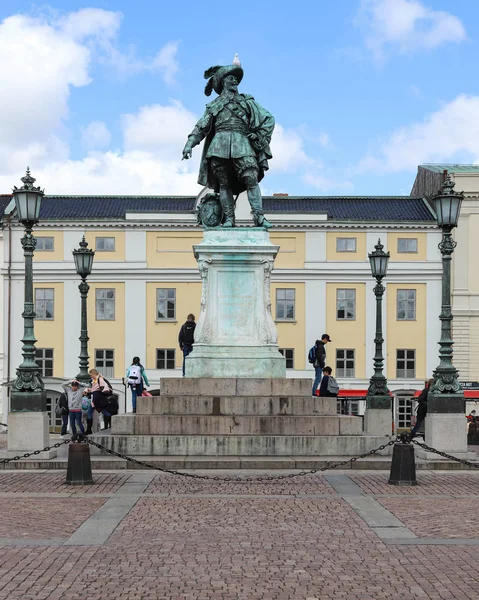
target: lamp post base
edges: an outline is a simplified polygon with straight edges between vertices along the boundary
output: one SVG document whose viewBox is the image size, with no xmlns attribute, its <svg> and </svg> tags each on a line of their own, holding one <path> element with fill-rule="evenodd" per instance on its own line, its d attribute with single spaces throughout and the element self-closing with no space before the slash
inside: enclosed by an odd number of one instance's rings
<svg viewBox="0 0 479 600">
<path fill-rule="evenodd" d="M 46 393 L 42 390 L 32 392 L 21 392 L 13 391 L 11 395 L 11 407 L 8 418 L 7 450 L 10 457 L 19 454 L 23 454 L 42 449 L 49 446 L 49 418 L 46 409 Z M 39 454 L 39 458 L 51 458 L 56 456 L 56 450 Z"/>
<path fill-rule="evenodd" d="M 391 400 L 391 396 L 372 396 L 367 398 L 367 403 L 364 418 L 364 430 L 366 434 L 378 436 L 390 436 L 392 432 Z"/>
<path fill-rule="evenodd" d="M 467 452 L 467 423 L 465 417 L 464 397 L 462 393 L 458 394 L 435 394 L 433 392 L 428 395 L 428 406 L 425 424 L 425 443 L 433 448 L 452 454 Z"/>
</svg>

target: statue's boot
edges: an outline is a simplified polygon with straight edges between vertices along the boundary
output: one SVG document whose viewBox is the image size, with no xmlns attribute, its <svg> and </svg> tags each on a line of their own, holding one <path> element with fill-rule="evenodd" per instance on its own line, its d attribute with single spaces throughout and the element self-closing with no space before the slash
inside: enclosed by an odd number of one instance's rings
<svg viewBox="0 0 479 600">
<path fill-rule="evenodd" d="M 260 187 L 256 184 L 255 186 L 247 190 L 248 198 L 250 204 L 252 209 L 253 214 L 253 218 L 255 226 L 264 228 L 268 229 L 272 227 L 272 225 L 264 216 L 262 205 L 262 199 Z"/>
<path fill-rule="evenodd" d="M 230 189 L 226 188 L 220 188 L 219 196 L 225 218 L 225 220 L 221 227 L 230 228 L 235 226 L 234 202 L 233 195 Z"/>
</svg>

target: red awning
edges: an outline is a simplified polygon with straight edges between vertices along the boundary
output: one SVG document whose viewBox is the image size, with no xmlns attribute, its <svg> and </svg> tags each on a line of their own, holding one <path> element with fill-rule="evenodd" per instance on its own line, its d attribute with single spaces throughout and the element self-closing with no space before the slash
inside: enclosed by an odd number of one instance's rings
<svg viewBox="0 0 479 600">
<path fill-rule="evenodd" d="M 464 393 L 464 397 L 467 399 L 479 400 L 479 390 L 465 390 Z M 422 390 L 418 390 L 413 394 L 415 398 L 419 396 L 420 395 Z"/>
<path fill-rule="evenodd" d="M 338 397 L 350 397 L 365 398 L 367 394 L 367 390 L 347 389 L 343 389 L 338 392 Z M 394 395 L 390 391 L 390 396 Z"/>
</svg>

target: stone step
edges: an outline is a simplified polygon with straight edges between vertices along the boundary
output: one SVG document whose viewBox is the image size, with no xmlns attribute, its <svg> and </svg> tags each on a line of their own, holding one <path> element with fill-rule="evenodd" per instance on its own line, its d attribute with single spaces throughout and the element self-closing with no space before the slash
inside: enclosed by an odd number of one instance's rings
<svg viewBox="0 0 479 600">
<path fill-rule="evenodd" d="M 298 470 L 320 469 L 331 464 L 348 460 L 349 456 L 329 456 L 325 457 L 309 456 L 281 456 L 277 457 L 229 456 L 196 457 L 186 456 L 135 456 L 134 458 L 145 462 L 155 468 L 174 470 L 199 470 L 203 473 L 209 470 L 242 470 L 247 472 L 243 475 L 249 475 L 248 470 L 260 470 L 264 476 L 265 472 L 273 470 L 284 470 L 289 473 Z M 94 481 L 97 473 L 112 470 L 143 470 L 152 473 L 150 468 L 122 459 L 107 454 L 97 455 L 92 452 L 91 463 Z M 57 458 L 46 460 L 37 457 L 12 462 L 2 467 L 6 470 L 67 470 L 67 458 Z M 325 472 L 337 473 L 349 469 L 370 471 L 375 470 L 381 470 L 384 474 L 384 481 L 388 480 L 391 462 L 391 456 L 382 456 L 374 455 L 342 466 L 338 469 Z M 455 471 L 474 470 L 466 465 L 438 457 L 437 459 L 428 461 L 416 459 L 416 471 L 429 470 L 440 470 Z M 226 473 L 220 476 L 235 476 Z M 212 476 L 217 475 L 213 471 Z"/>
<path fill-rule="evenodd" d="M 241 397 L 227 396 L 180 396 L 160 395 L 162 396 L 141 397 L 137 398 L 137 414 L 149 415 L 154 414 L 172 414 L 222 415 L 337 415 L 337 398 L 328 398 L 296 396 L 245 396 Z"/>
<path fill-rule="evenodd" d="M 342 436 L 327 435 L 323 436 L 239 435 L 116 435 L 112 434 L 96 434 L 91 438 L 109 449 L 130 456 L 188 456 L 192 457 L 207 456 L 223 457 L 228 456 L 251 456 L 256 457 L 273 456 L 357 456 L 387 443 L 389 438 L 385 437 L 360 435 Z M 392 451 L 391 446 L 380 452 L 388 456 Z"/>
<path fill-rule="evenodd" d="M 362 421 L 361 417 L 341 415 L 327 416 L 290 416 L 286 415 L 264 416 L 242 415 L 219 416 L 205 415 L 144 415 L 139 413 L 116 415 L 112 421 L 112 435 L 251 435 L 344 435 L 362 435 Z"/>
<path fill-rule="evenodd" d="M 172 396 L 240 396 L 311 396 L 312 379 L 300 378 L 296 379 L 288 378 L 271 378 L 267 379 L 245 378 L 163 378 L 160 383 L 161 395 Z"/>
</svg>

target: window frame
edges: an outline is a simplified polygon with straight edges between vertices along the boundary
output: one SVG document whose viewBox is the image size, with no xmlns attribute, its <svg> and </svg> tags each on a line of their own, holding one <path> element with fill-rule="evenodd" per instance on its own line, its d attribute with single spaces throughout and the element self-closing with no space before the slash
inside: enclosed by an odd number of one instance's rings
<svg viewBox="0 0 479 600">
<path fill-rule="evenodd" d="M 108 378 L 114 378 L 115 362 L 115 350 L 111 348 L 94 348 L 94 362 L 95 368 L 103 375 Z M 103 358 L 99 358 L 96 354 L 100 352 L 104 353 Z M 111 352 L 113 356 L 109 359 L 106 355 L 107 352 Z M 113 362 L 111 366 L 104 364 L 109 361 Z M 101 366 L 97 363 L 103 362 L 103 366 Z M 112 369 L 110 370 L 107 371 L 106 369 Z"/>
<path fill-rule="evenodd" d="M 337 348 L 336 353 L 335 359 L 336 367 L 335 372 L 337 377 L 340 378 L 350 379 L 355 378 L 355 348 Z M 352 361 L 353 366 L 348 368 L 348 361 Z M 344 363 L 343 367 L 338 366 L 340 362 Z M 347 355 L 348 351 L 350 354 L 352 351 L 352 357 Z M 339 355 L 339 353 L 345 353 L 341 358 Z M 352 374 L 348 374 L 348 371 L 352 371 Z"/>
<path fill-rule="evenodd" d="M 95 288 L 95 321 L 116 321 L 116 288 Z M 111 302 L 113 307 L 113 317 L 111 318 L 105 317 L 100 319 L 98 315 L 99 308 L 98 303 L 100 302 Z M 99 292 L 106 292 L 111 290 L 113 293 L 113 298 L 99 298 L 98 295 Z M 106 310 L 102 311 L 106 314 Z"/>
<path fill-rule="evenodd" d="M 396 379 L 416 379 L 416 349 L 407 349 L 401 348 L 396 350 Z M 408 369 L 407 366 L 408 361 L 413 361 L 414 365 L 414 369 Z M 404 363 L 404 367 L 399 369 L 398 364 L 400 361 Z M 400 358 L 399 355 L 400 351 L 404 353 L 404 357 Z M 413 353 L 413 358 L 409 357 L 407 353 Z M 413 374 L 408 374 L 408 371 L 413 371 Z"/>
<path fill-rule="evenodd" d="M 54 252 L 55 248 L 55 238 L 52 236 L 36 236 L 36 241 L 35 252 Z M 40 240 L 44 242 L 47 240 L 51 240 L 52 244 L 52 248 L 42 248 L 38 245 Z"/>
<path fill-rule="evenodd" d="M 336 252 L 339 253 L 356 253 L 357 251 L 357 238 L 355 237 L 336 237 Z M 354 246 L 353 250 L 348 248 L 348 243 L 349 241 L 354 242 Z M 340 242 L 345 242 L 345 248 L 343 249 L 340 248 Z"/>
<path fill-rule="evenodd" d="M 286 369 L 294 369 L 294 357 L 295 355 L 294 348 L 278 348 L 278 350 L 285 358 L 286 365 Z M 290 366 L 287 365 L 289 364 Z"/>
<path fill-rule="evenodd" d="M 158 370 L 174 370 L 176 367 L 176 348 L 156 348 L 155 354 L 156 368 Z M 159 354 L 160 352 L 164 352 L 164 356 L 161 360 Z M 162 359 L 164 366 L 160 366 L 160 362 Z M 168 364 L 173 365 L 168 367 Z M 167 355 L 170 353 L 170 356 Z M 172 358 L 171 356 L 172 352 Z"/>
<path fill-rule="evenodd" d="M 36 287 L 34 291 L 34 303 L 35 319 L 45 321 L 55 321 L 55 288 L 48 288 Z M 37 298 L 37 292 L 42 292 L 51 291 L 52 293 L 52 298 Z M 46 317 L 47 307 L 47 302 L 51 302 L 51 317 Z M 41 303 L 42 309 L 40 310 L 37 309 L 38 305 L 37 303 Z"/>
<path fill-rule="evenodd" d="M 336 288 L 336 320 L 341 321 L 356 321 L 356 303 L 357 301 L 356 288 Z M 347 292 L 352 292 L 354 298 L 347 298 Z M 348 303 L 352 303 L 353 309 L 350 311 L 348 311 Z M 340 292 L 345 292 L 345 298 L 339 298 Z M 344 317 L 340 317 L 339 314 L 340 310 L 343 310 L 345 315 Z M 340 308 L 340 301 L 345 303 L 343 308 Z M 348 317 L 348 312 L 350 312 L 354 315 L 352 317 Z"/>
<path fill-rule="evenodd" d="M 287 322 L 294 322 L 296 318 L 296 288 L 277 288 L 275 292 L 275 307 L 276 321 Z M 282 307 L 282 311 L 283 315 L 287 315 L 288 311 L 288 303 L 292 303 L 292 316 L 279 316 L 279 307 Z M 280 298 L 278 297 L 280 292 L 285 292 L 285 298 Z M 287 292 L 292 292 L 292 298 L 287 297 Z"/>
<path fill-rule="evenodd" d="M 398 288 L 396 291 L 396 321 L 416 321 L 417 307 L 417 290 L 414 288 Z M 400 303 L 404 303 L 404 317 L 400 317 Z M 413 301 L 413 317 L 409 317 L 410 302 Z M 400 300 L 399 295 L 405 292 L 406 294 L 406 298 Z M 408 298 L 409 292 L 413 292 L 413 299 Z"/>
<path fill-rule="evenodd" d="M 115 252 L 116 250 L 116 238 L 113 236 L 96 236 L 95 239 L 95 251 L 98 252 Z M 105 240 L 113 240 L 113 247 L 112 249 L 104 248 L 100 248 L 98 244 L 99 240 L 101 240 L 105 243 Z"/>
<path fill-rule="evenodd" d="M 49 377 L 53 377 L 54 369 L 54 348 L 45 348 L 35 348 L 35 361 L 39 368 L 42 377 L 45 378 Z M 51 361 L 51 374 L 46 373 L 46 361 Z M 44 354 L 47 352 L 51 352 L 51 357 Z M 37 355 L 42 352 L 42 357 Z"/>
<path fill-rule="evenodd" d="M 156 288 L 156 322 L 175 321 L 177 320 L 176 315 L 176 309 L 177 305 L 176 298 L 176 288 Z M 165 307 L 166 317 L 160 317 L 159 312 L 159 302 L 165 302 Z M 168 305 L 169 301 L 173 303 L 173 316 L 168 316 L 169 309 Z M 159 292 L 163 291 L 167 292 L 164 298 L 159 298 Z M 173 291 L 173 298 L 169 300 L 168 293 Z"/>
<path fill-rule="evenodd" d="M 404 253 L 411 254 L 417 254 L 418 252 L 418 238 L 402 238 L 398 237 L 397 240 L 397 253 L 400 254 Z M 415 244 L 415 250 L 412 250 L 408 249 L 409 242 L 413 242 L 414 240 Z M 401 242 L 405 242 L 406 249 L 401 250 L 400 248 L 400 244 Z"/>
</svg>

